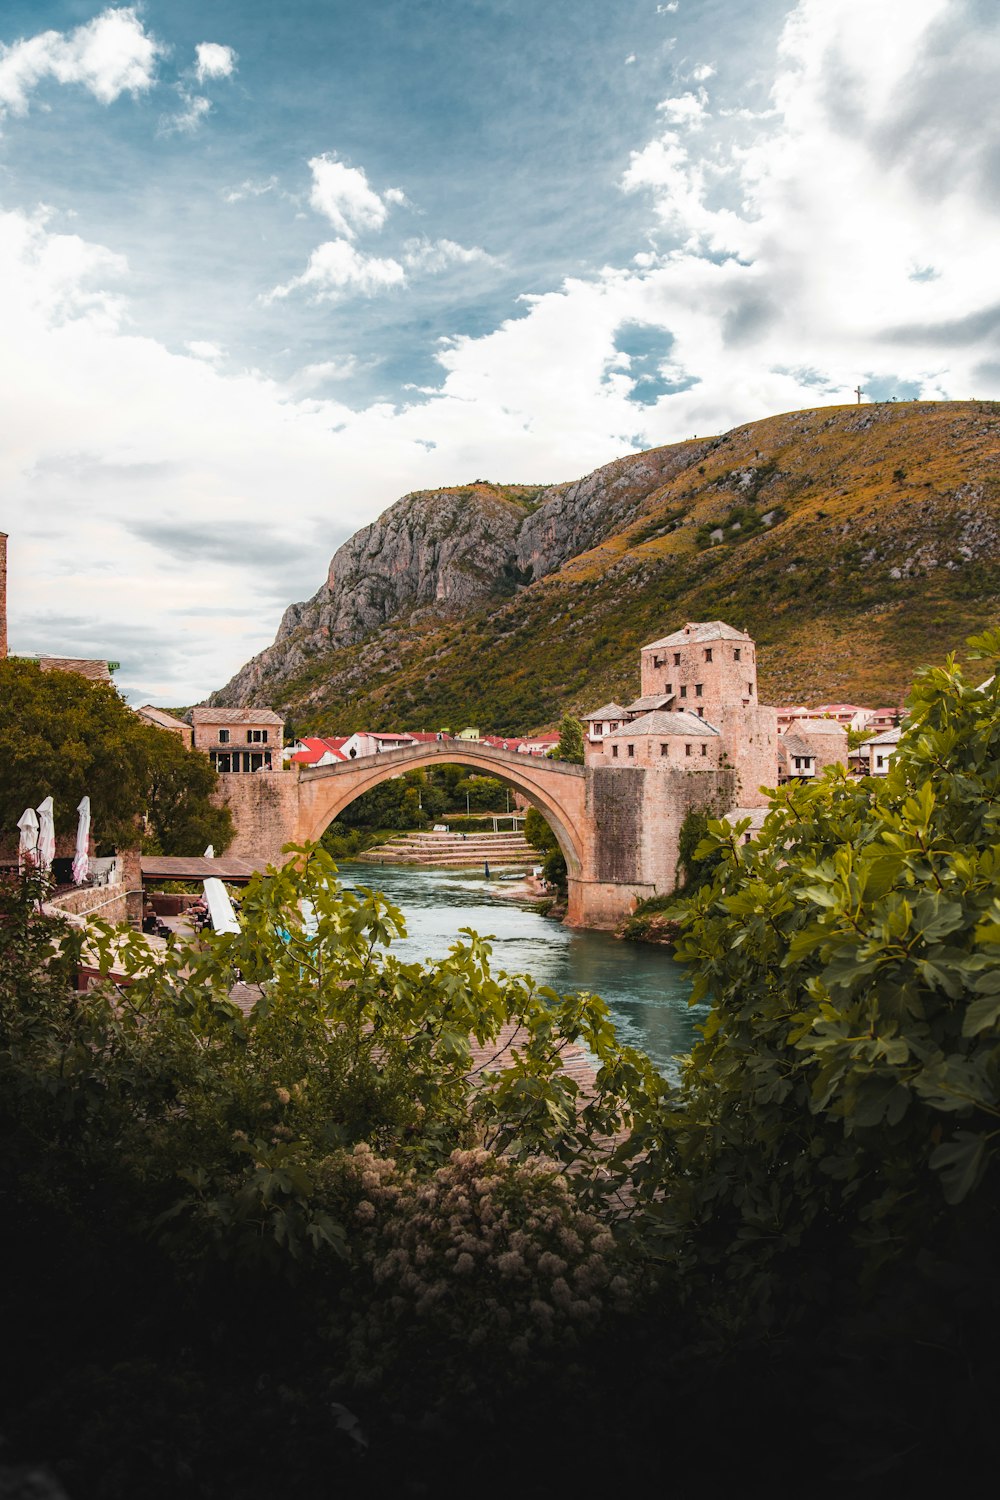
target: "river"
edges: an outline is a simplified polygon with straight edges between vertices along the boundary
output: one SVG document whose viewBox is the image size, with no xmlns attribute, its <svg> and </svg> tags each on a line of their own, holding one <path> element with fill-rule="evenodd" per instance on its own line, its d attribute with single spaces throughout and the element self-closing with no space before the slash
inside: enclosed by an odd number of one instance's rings
<svg viewBox="0 0 1000 1500">
<path fill-rule="evenodd" d="M 675 1055 L 688 1051 L 695 1037 L 694 1027 L 707 1013 L 707 1007 L 688 1007 L 689 983 L 684 971 L 663 947 L 623 942 L 606 933 L 569 929 L 522 904 L 494 894 L 485 878 L 476 872 L 345 861 L 339 867 L 343 885 L 375 887 L 404 913 L 408 937 L 393 944 L 393 951 L 409 961 L 444 957 L 464 926 L 493 941 L 493 970 L 530 974 L 535 980 L 560 992 L 588 990 L 601 996 L 608 1006 L 620 1040 L 645 1051 L 663 1073 L 675 1075 Z"/>
</svg>

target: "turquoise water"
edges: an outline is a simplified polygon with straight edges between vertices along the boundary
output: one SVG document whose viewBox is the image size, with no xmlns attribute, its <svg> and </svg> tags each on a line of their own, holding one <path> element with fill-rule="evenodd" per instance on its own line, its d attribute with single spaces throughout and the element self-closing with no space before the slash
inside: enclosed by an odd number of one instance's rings
<svg viewBox="0 0 1000 1500">
<path fill-rule="evenodd" d="M 608 1006 L 621 1041 L 644 1050 L 661 1070 L 673 1072 L 672 1058 L 688 1050 L 695 1038 L 694 1026 L 705 1017 L 707 1007 L 688 1008 L 689 983 L 684 971 L 663 947 L 622 942 L 605 933 L 573 931 L 529 909 L 526 905 L 497 896 L 479 873 L 344 861 L 339 869 L 344 885 L 377 888 L 406 915 L 407 938 L 393 944 L 393 951 L 410 961 L 444 957 L 464 926 L 493 941 L 493 969 L 527 974 L 558 991 L 588 990 L 600 995 Z"/>
</svg>

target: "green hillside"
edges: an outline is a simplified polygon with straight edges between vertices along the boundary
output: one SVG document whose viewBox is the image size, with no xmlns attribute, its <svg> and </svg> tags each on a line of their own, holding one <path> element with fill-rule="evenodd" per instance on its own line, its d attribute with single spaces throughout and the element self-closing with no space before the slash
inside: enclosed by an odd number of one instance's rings
<svg viewBox="0 0 1000 1500">
<path fill-rule="evenodd" d="M 638 692 L 637 647 L 691 619 L 723 618 L 757 637 L 761 698 L 769 702 L 849 699 L 873 705 L 900 702 L 919 666 L 961 649 L 966 636 L 1000 620 L 1000 403 L 952 402 L 828 407 L 770 418 L 717 437 L 632 456 L 613 466 L 619 491 L 668 455 L 670 477 L 641 498 L 624 527 L 550 574 L 511 593 L 506 581 L 490 601 L 450 617 L 425 611 L 397 620 L 350 648 L 316 653 L 271 695 L 300 731 L 478 726 L 505 734 L 552 725 L 566 709 L 584 712 L 612 696 Z"/>
</svg>

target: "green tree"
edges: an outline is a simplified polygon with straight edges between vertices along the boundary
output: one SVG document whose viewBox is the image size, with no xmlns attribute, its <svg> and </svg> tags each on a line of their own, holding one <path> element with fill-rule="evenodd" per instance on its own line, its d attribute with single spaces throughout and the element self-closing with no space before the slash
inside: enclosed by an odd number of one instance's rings
<svg viewBox="0 0 1000 1500">
<path fill-rule="evenodd" d="M 543 814 L 533 806 L 529 806 L 525 815 L 524 830 L 525 840 L 534 848 L 545 854 L 558 850 L 558 843 L 555 835 Z"/>
<path fill-rule="evenodd" d="M 177 736 L 139 720 L 110 684 L 94 683 L 75 673 L 43 672 L 35 662 L 12 658 L 0 662 L 0 825 L 12 836 L 21 813 L 49 795 L 53 796 L 57 834 L 71 834 L 76 827 L 78 803 L 85 794 L 91 797 L 93 832 L 99 848 L 108 850 L 136 843 L 141 818 L 148 813 L 154 839 L 163 853 L 194 853 L 211 841 L 223 846 L 232 838 L 232 819 L 209 802 L 217 775 L 202 752 L 186 751 Z"/>
<path fill-rule="evenodd" d="M 584 761 L 584 742 L 581 722 L 572 714 L 565 714 L 560 723 L 560 738 L 554 753 L 555 758 L 574 764 L 582 765 Z"/>
<path fill-rule="evenodd" d="M 529 807 L 525 817 L 524 834 L 527 842 L 544 855 L 542 866 L 544 878 L 550 885 L 565 891 L 567 880 L 567 870 L 565 860 L 555 835 L 542 813 L 533 807 Z"/>
<path fill-rule="evenodd" d="M 176 734 L 158 730 L 151 726 L 146 736 L 145 809 L 148 825 L 143 845 L 148 851 L 170 855 L 190 855 L 204 849 L 209 843 L 222 850 L 231 842 L 235 831 L 229 808 L 216 806 L 211 799 L 219 778 L 207 756 L 199 751 L 187 749 Z"/>
</svg>

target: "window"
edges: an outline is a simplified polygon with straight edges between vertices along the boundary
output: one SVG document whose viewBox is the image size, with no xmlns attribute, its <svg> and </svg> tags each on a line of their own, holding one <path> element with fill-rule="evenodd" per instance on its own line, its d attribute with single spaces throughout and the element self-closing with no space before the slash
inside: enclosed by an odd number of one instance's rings
<svg viewBox="0 0 1000 1500">
<path fill-rule="evenodd" d="M 682 684 L 680 687 L 680 697 L 685 700 L 687 696 L 687 686 Z"/>
<path fill-rule="evenodd" d="M 611 749 L 612 758 L 618 758 L 618 745 L 613 745 Z"/>
<path fill-rule="evenodd" d="M 620 721 L 611 721 L 608 726 L 609 732 L 613 732 L 617 730 L 620 726 Z"/>
<path fill-rule="evenodd" d="M 741 660 L 741 648 L 737 647 L 734 650 L 734 660 L 738 662 Z"/>
<path fill-rule="evenodd" d="M 800 770 L 802 762 L 800 757 L 796 756 L 794 759 L 794 766 L 796 770 Z"/>
<path fill-rule="evenodd" d="M 668 695 L 672 694 L 673 689 L 672 684 L 668 682 L 665 685 L 665 693 Z"/>
<path fill-rule="evenodd" d="M 697 707 L 697 714 L 700 719 L 704 717 L 704 707 Z"/>
<path fill-rule="evenodd" d="M 712 648 L 705 648 L 704 658 L 706 662 L 712 662 L 713 658 L 713 653 Z"/>
<path fill-rule="evenodd" d="M 268 737 L 268 731 L 265 729 L 250 729 L 247 733 L 247 739 L 248 743 L 267 743 Z"/>
<path fill-rule="evenodd" d="M 226 729 L 219 729 L 218 734 L 218 740 L 220 744 L 230 743 L 230 730 Z"/>
<path fill-rule="evenodd" d="M 692 752 L 692 748 L 690 743 L 685 743 L 685 753 L 686 757 L 690 757 Z"/>
<path fill-rule="evenodd" d="M 699 683 L 695 685 L 695 695 L 699 698 L 703 696 L 703 685 Z"/>
<path fill-rule="evenodd" d="M 679 652 L 673 654 L 673 662 L 675 666 L 679 666 L 681 662 L 681 655 Z"/>
<path fill-rule="evenodd" d="M 702 744 L 701 749 L 701 755 L 706 758 L 707 755 L 707 744 Z"/>
<path fill-rule="evenodd" d="M 748 695 L 752 696 L 753 692 L 753 686 L 752 682 L 747 682 L 747 689 Z"/>
<path fill-rule="evenodd" d="M 634 750 L 635 748 L 633 743 L 629 743 L 627 747 L 627 754 L 629 758 L 634 758 Z"/>
<path fill-rule="evenodd" d="M 669 747 L 668 743 L 660 743 L 660 753 L 661 757 L 666 757 L 669 753 Z"/>
</svg>

